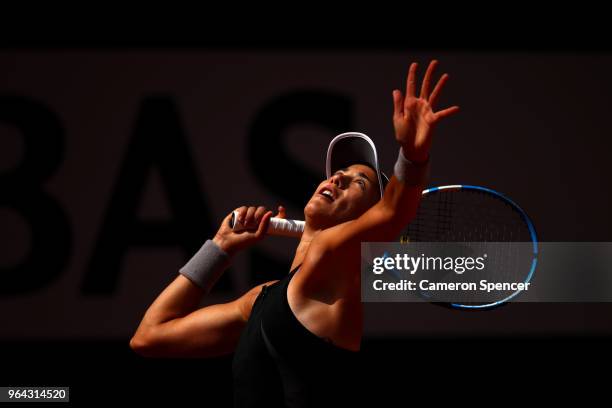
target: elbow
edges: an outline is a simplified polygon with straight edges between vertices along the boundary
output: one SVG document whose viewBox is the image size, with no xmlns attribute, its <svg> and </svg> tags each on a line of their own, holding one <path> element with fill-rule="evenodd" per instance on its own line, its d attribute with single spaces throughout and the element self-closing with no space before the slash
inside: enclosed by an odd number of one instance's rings
<svg viewBox="0 0 612 408">
<path fill-rule="evenodd" d="M 144 333 L 137 331 L 131 339 L 129 343 L 130 348 L 137 354 L 143 357 L 157 357 L 158 355 L 156 351 L 158 348 L 155 343 L 154 338 L 149 334 Z"/>
</svg>

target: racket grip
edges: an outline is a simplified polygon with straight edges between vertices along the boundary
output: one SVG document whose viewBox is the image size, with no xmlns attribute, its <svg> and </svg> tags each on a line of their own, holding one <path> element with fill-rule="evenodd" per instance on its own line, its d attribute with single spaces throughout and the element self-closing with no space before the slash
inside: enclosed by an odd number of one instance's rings
<svg viewBox="0 0 612 408">
<path fill-rule="evenodd" d="M 294 220 L 272 217 L 269 222 L 267 233 L 271 235 L 300 238 L 303 232 L 305 224 L 305 221 Z M 244 230 L 244 226 L 238 221 L 238 211 L 233 211 L 229 226 L 236 232 Z"/>
</svg>

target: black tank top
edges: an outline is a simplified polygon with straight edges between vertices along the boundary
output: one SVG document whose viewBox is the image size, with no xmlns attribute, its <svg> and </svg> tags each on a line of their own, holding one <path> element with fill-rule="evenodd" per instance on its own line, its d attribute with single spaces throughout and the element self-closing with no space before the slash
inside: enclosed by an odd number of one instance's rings
<svg viewBox="0 0 612 408">
<path fill-rule="evenodd" d="M 281 280 L 269 286 L 264 286 L 255 301 L 247 324 L 242 333 L 233 358 L 234 407 L 319 407 L 352 401 L 355 396 L 358 381 L 359 353 L 340 348 L 320 338 L 303 326 L 290 309 L 287 298 L 287 286 L 299 266 Z"/>
</svg>

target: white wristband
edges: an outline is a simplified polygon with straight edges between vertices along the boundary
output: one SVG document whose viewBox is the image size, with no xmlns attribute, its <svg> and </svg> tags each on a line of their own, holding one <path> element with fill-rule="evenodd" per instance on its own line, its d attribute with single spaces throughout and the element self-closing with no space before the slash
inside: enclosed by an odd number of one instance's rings
<svg viewBox="0 0 612 408">
<path fill-rule="evenodd" d="M 213 241 L 209 239 L 203 245 L 200 250 L 178 271 L 206 292 L 209 292 L 230 264 L 230 256 L 224 251 Z"/>
<path fill-rule="evenodd" d="M 394 173 L 397 179 L 407 185 L 414 186 L 424 186 L 427 182 L 429 176 L 430 166 L 430 162 L 429 158 L 425 163 L 419 164 L 413 163 L 404 156 L 402 147 L 400 149 L 398 158 L 394 166 Z"/>
</svg>

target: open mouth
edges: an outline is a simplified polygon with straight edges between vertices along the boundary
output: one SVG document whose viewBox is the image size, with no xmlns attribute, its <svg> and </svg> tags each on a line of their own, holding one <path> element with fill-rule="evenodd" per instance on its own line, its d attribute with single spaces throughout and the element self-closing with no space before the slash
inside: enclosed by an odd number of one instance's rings
<svg viewBox="0 0 612 408">
<path fill-rule="evenodd" d="M 326 198 L 329 202 L 333 202 L 334 200 L 333 194 L 330 190 L 326 189 L 324 189 L 318 194 Z"/>
</svg>

